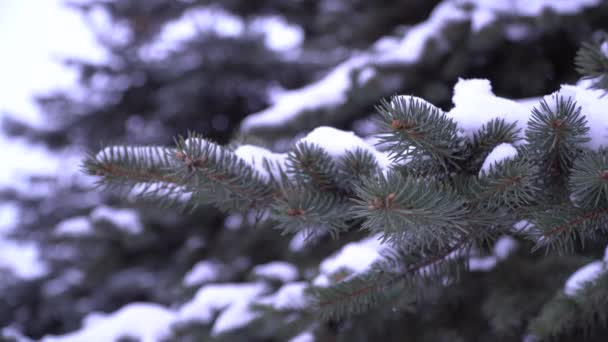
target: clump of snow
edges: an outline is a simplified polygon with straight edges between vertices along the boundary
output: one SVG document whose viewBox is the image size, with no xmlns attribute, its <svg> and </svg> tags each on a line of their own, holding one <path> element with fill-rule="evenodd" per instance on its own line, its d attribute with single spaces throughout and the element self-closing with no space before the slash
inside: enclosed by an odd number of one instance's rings
<svg viewBox="0 0 608 342">
<path fill-rule="evenodd" d="M 472 139 L 474 133 L 478 131 L 482 125 L 494 118 L 503 118 L 507 123 L 515 122 L 520 130 L 520 138 L 522 138 L 530 115 L 530 110 L 525 106 L 515 101 L 498 97 L 494 95 L 490 82 L 485 79 L 459 79 L 454 88 L 454 92 L 452 100 L 454 104 L 454 108 L 445 114 L 455 120 L 466 136 Z"/>
<path fill-rule="evenodd" d="M 166 24 L 158 36 L 153 42 L 142 47 L 139 53 L 142 58 L 148 60 L 159 60 L 164 58 L 170 53 L 179 49 L 184 44 L 203 33 L 212 33 L 221 37 L 237 37 L 249 32 L 253 32 L 263 35 L 266 48 L 280 52 L 287 52 L 300 46 L 304 39 L 304 33 L 302 28 L 296 25 L 290 24 L 280 17 L 274 16 L 266 16 L 257 18 L 249 23 L 238 17 L 216 6 L 199 6 L 190 9 L 183 13 L 182 16 Z"/>
<path fill-rule="evenodd" d="M 506 160 L 515 158 L 518 153 L 517 149 L 511 144 L 507 143 L 502 143 L 497 145 L 485 159 L 480 171 L 479 174 L 480 177 L 489 173 L 491 168 L 494 167 L 501 162 Z"/>
<path fill-rule="evenodd" d="M 184 285 L 189 287 L 199 285 L 203 283 L 209 282 L 216 281 L 219 277 L 222 267 L 220 263 L 209 261 L 200 261 L 194 265 L 190 271 L 184 276 L 183 283 Z"/>
<path fill-rule="evenodd" d="M 499 237 L 495 243 L 493 250 L 495 255 L 499 260 L 503 260 L 507 258 L 510 254 L 514 252 L 518 244 L 516 240 L 512 237 L 507 235 L 502 235 L 504 236 Z"/>
<path fill-rule="evenodd" d="M 34 341 L 23 335 L 21 332 L 14 328 L 9 326 L 4 328 L 0 329 L 0 338 L 8 339 L 9 341 L 22 342 L 34 342 Z"/>
<path fill-rule="evenodd" d="M 528 231 L 535 226 L 533 224 L 526 220 L 520 220 L 513 225 L 513 230 L 517 233 L 523 233 Z"/>
<path fill-rule="evenodd" d="M 224 221 L 224 227 L 225 227 L 230 230 L 236 230 L 240 228 L 243 222 L 243 215 L 241 214 L 229 214 Z"/>
<path fill-rule="evenodd" d="M 276 293 L 261 298 L 255 301 L 257 303 L 270 306 L 277 310 L 296 309 L 304 308 L 308 302 L 305 291 L 309 286 L 309 284 L 305 282 L 296 282 L 283 285 Z"/>
<path fill-rule="evenodd" d="M 129 337 L 138 339 L 142 342 L 155 342 L 160 340 L 169 333 L 169 328 L 175 317 L 175 313 L 163 307 L 156 304 L 146 303 L 132 303 L 109 315 L 96 315 L 96 318 L 88 321 L 84 328 L 75 332 L 65 335 L 44 337 L 41 342 L 80 342 L 85 341 L 90 342 L 115 341 L 122 337 Z"/>
<path fill-rule="evenodd" d="M 246 131 L 263 126 L 268 126 L 275 127 L 291 120 L 299 114 L 305 111 L 317 110 L 321 108 L 335 106 L 343 103 L 347 100 L 346 91 L 349 87 L 351 82 L 350 76 L 352 71 L 363 66 L 368 62 L 368 58 L 364 56 L 358 56 L 347 60 L 341 64 L 319 81 L 302 88 L 283 92 L 274 96 L 274 104 L 270 107 L 262 111 L 247 116 L 242 122 L 241 129 Z"/>
<path fill-rule="evenodd" d="M 584 266 L 571 275 L 569 279 L 566 282 L 564 289 L 564 293 L 568 296 L 575 296 L 577 292 L 583 288 L 586 284 L 595 280 L 599 277 L 606 272 L 606 266 L 604 262 L 600 261 L 594 261 Z"/>
<path fill-rule="evenodd" d="M 252 271 L 254 275 L 258 277 L 281 281 L 286 283 L 287 282 L 294 281 L 298 276 L 298 272 L 295 266 L 289 263 L 281 261 L 277 261 L 259 265 L 257 265 Z"/>
<path fill-rule="evenodd" d="M 58 236 L 77 236 L 75 237 L 92 234 L 93 228 L 89 218 L 82 216 L 78 216 L 63 220 L 57 225 L 53 233 Z"/>
<path fill-rule="evenodd" d="M 473 257 L 469 258 L 469 270 L 474 271 L 482 272 L 486 272 L 492 270 L 496 266 L 497 262 L 497 258 L 494 256 L 487 256 L 483 257 Z"/>
<path fill-rule="evenodd" d="M 348 150 L 352 152 L 358 149 L 366 151 L 375 156 L 378 166 L 385 171 L 389 169 L 391 164 L 388 153 L 379 151 L 371 145 L 350 131 L 345 131 L 326 126 L 321 126 L 316 128 L 301 139 L 296 144 L 307 142 L 316 145 L 324 149 L 333 158 L 338 159 L 344 156 Z M 234 153 L 250 165 L 267 181 L 272 175 L 276 179 L 280 179 L 280 170 L 285 170 L 287 153 L 274 153 L 261 147 L 250 145 L 242 145 L 237 148 Z M 264 161 L 267 161 L 270 168 L 270 174 L 266 167 Z"/>
<path fill-rule="evenodd" d="M 608 97 L 604 96 L 603 90 L 589 89 L 581 85 L 562 85 L 559 91 L 544 97 L 547 103 L 554 106 L 557 97 L 561 97 L 565 99 L 571 99 L 575 101 L 577 105 L 581 107 L 582 113 L 585 117 L 587 121 L 587 125 L 590 129 L 588 135 L 590 140 L 584 145 L 591 149 L 596 149 L 608 143 L 608 120 L 606 120 L 606 108 L 608 108 Z"/>
<path fill-rule="evenodd" d="M 4 270 L 9 270 L 16 276 L 23 279 L 34 279 L 43 276 L 48 273 L 48 267 L 44 262 L 39 248 L 36 243 L 28 241 L 19 241 L 6 238 L 0 235 L 0 273 Z"/>
<path fill-rule="evenodd" d="M 504 234 L 503 236 L 499 237 L 495 243 L 493 249 L 493 254 L 486 256 L 471 256 L 468 261 L 470 271 L 486 272 L 495 268 L 498 262 L 507 259 L 509 255 L 513 253 L 517 247 L 517 242 L 514 238 Z"/>
<path fill-rule="evenodd" d="M 334 158 L 339 158 L 345 155 L 346 151 L 354 151 L 358 148 L 371 153 L 375 157 L 378 164 L 381 169 L 386 170 L 390 167 L 391 163 L 387 153 L 380 152 L 352 132 L 340 130 L 332 127 L 324 126 L 316 128 L 300 141 L 315 144 L 323 148 L 328 154 Z"/>
<path fill-rule="evenodd" d="M 464 10 L 458 7 L 451 1 L 443 1 L 436 6 L 426 21 L 422 22 L 411 27 L 406 33 L 397 46 L 389 50 L 382 51 L 375 59 L 377 62 L 386 63 L 412 63 L 418 61 L 422 54 L 427 43 L 432 40 L 441 40 L 441 30 L 450 23 L 468 20 L 469 16 Z M 442 47 L 447 48 L 445 42 Z"/>
<path fill-rule="evenodd" d="M 178 313 L 178 320 L 182 322 L 191 321 L 206 323 L 212 319 L 215 312 L 222 310 L 235 303 L 240 302 L 249 302 L 266 290 L 266 286 L 261 283 L 241 283 L 237 284 L 213 284 L 207 285 L 198 290 L 193 299 L 182 306 Z"/>
<path fill-rule="evenodd" d="M 484 28 L 491 25 L 496 19 L 496 13 L 488 9 L 484 8 L 479 9 L 474 11 L 471 18 L 471 28 L 473 32 L 479 32 Z"/>
<path fill-rule="evenodd" d="M 314 335 L 310 332 L 304 332 L 294 337 L 287 342 L 314 342 L 315 340 Z"/>
<path fill-rule="evenodd" d="M 358 77 L 358 81 L 359 85 L 363 85 L 365 84 L 372 78 L 376 75 L 376 70 L 371 67 L 365 67 L 359 72 Z"/>
<path fill-rule="evenodd" d="M 277 16 L 269 16 L 258 18 L 253 21 L 251 29 L 257 32 L 265 33 L 265 43 L 268 48 L 277 51 L 288 52 L 300 46 L 304 40 L 304 32 L 302 28 L 296 25 L 289 23 L 282 18 Z"/>
<path fill-rule="evenodd" d="M 460 0 L 459 3 L 465 3 L 475 5 L 474 11 L 482 10 L 486 11 L 490 10 L 499 13 L 523 16 L 538 16 L 545 10 L 551 10 L 559 14 L 571 14 L 579 12 L 588 7 L 598 6 L 602 0 L 579 0 L 575 1 L 569 0 L 511 0 L 507 1 L 501 0 Z"/>
<path fill-rule="evenodd" d="M 605 41 L 600 45 L 600 49 L 605 56 L 608 57 L 608 41 Z"/>
<path fill-rule="evenodd" d="M 237 329 L 246 325 L 258 316 L 250 308 L 251 301 L 246 301 L 238 301 L 232 304 L 220 314 L 214 323 L 211 332 L 213 336 L 219 335 L 231 330 Z"/>
<path fill-rule="evenodd" d="M 16 226 L 19 214 L 19 208 L 13 202 L 8 203 L 0 204 L 0 236 L 4 235 L 12 231 Z"/>
<path fill-rule="evenodd" d="M 352 242 L 347 244 L 340 250 L 323 261 L 320 266 L 321 273 L 327 275 L 331 275 L 341 270 L 346 269 L 352 272 L 359 273 L 364 271 L 370 267 L 373 263 L 381 258 L 380 252 L 383 245 L 377 236 L 372 236 L 357 242 Z"/>
<path fill-rule="evenodd" d="M 143 230 L 143 226 L 140 220 L 139 214 L 134 209 L 122 209 L 101 205 L 94 209 L 90 215 L 92 221 L 95 222 L 106 221 L 111 223 L 115 227 L 129 234 L 140 234 Z"/>
<path fill-rule="evenodd" d="M 241 158 L 254 168 L 264 180 L 269 181 L 271 176 L 275 179 L 280 179 L 280 171 L 285 169 L 286 155 L 284 154 L 274 153 L 262 147 L 251 145 L 240 145 L 234 152 L 237 156 Z"/>
<path fill-rule="evenodd" d="M 294 235 L 289 244 L 289 250 L 292 252 L 297 252 L 303 250 L 307 243 L 306 232 L 302 231 L 300 231 Z"/>
</svg>

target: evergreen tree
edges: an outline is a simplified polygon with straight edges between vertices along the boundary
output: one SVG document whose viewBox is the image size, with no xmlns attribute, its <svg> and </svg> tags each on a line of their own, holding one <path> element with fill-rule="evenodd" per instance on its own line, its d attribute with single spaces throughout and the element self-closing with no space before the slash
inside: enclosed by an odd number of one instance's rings
<svg viewBox="0 0 608 342">
<path fill-rule="evenodd" d="M 76 331 L 49 341 L 106 339 L 266 341 L 355 340 L 521 340 L 523 336 L 569 340 L 583 336 L 593 341 L 602 339 L 603 262 L 588 263 L 602 254 L 606 242 L 602 234 L 604 189 L 597 172 L 603 170 L 601 102 L 597 93 L 570 86 L 529 106 L 494 96 L 533 97 L 553 92 L 559 84 L 576 82 L 572 61 L 578 44 L 604 25 L 608 7 L 602 2 L 568 6 L 545 4 L 541 11 L 503 8 L 473 1 L 398 1 L 334 3 L 329 1 L 156 1 L 92 1 L 75 6 L 88 13 L 103 7 L 118 30 L 102 36 L 112 57 L 107 65 L 68 61 L 81 70 L 84 97 L 61 93 L 40 100 L 55 126 L 41 130 L 9 125 L 57 148 L 73 145 L 96 147 L 99 141 L 121 141 L 88 158 L 85 170 L 116 190 L 92 198 L 85 183 L 56 188 L 54 195 L 67 201 L 8 194 L 9 198 L 23 201 L 33 220 L 21 226 L 24 237 L 38 236 L 52 272 L 34 281 L 16 281 L 7 288 L 19 299 L 2 303 L 2 324 L 11 324 L 33 338 Z M 257 19 L 276 16 L 302 28 L 305 38 L 296 57 L 269 50 L 260 34 L 249 31 L 235 37 L 204 29 L 156 60 L 145 55 L 176 18 L 184 18 L 207 6 L 222 14 L 235 15 L 253 31 Z M 606 57 L 595 42 L 577 56 L 577 67 L 595 88 L 605 88 Z M 595 281 L 583 282 L 569 276 L 584 264 L 583 273 L 597 275 Z M 251 112 L 229 145 L 230 126 Z M 493 81 L 459 81 L 451 106 L 452 86 L 459 78 L 484 77 Z M 188 130 L 201 132 L 177 139 L 173 147 L 165 147 L 171 138 Z M 399 96 L 377 103 L 395 93 L 415 94 L 422 98 Z M 357 131 L 365 140 L 354 134 L 322 125 Z M 268 89 L 283 88 L 272 98 Z M 226 218 L 208 204 L 230 214 Z"/>
</svg>

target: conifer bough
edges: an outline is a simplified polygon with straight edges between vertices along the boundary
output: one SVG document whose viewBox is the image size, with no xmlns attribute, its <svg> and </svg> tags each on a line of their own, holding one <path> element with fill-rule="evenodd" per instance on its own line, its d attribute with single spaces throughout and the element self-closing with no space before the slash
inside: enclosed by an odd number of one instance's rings
<svg viewBox="0 0 608 342">
<path fill-rule="evenodd" d="M 212 204 L 226 211 L 257 211 L 260 218 L 271 221 L 281 233 L 315 235 L 330 234 L 339 239 L 342 232 L 364 230 L 381 239 L 386 248 L 384 257 L 365 271 L 348 275 L 326 285 L 311 286 L 308 310 L 316 310 L 325 319 L 339 320 L 386 305 L 396 308 L 414 308 L 457 282 L 472 264 L 472 260 L 501 235 L 519 236 L 532 242 L 531 252 L 540 249 L 547 253 L 568 253 L 604 232 L 608 219 L 608 150 L 604 149 L 606 118 L 589 101 L 580 105 L 577 100 L 596 93 L 581 87 L 564 86 L 560 91 L 545 97 L 528 114 L 510 111 L 521 104 L 494 96 L 487 80 L 461 80 L 456 87 L 453 110 L 447 113 L 419 98 L 408 96 L 395 96 L 377 107 L 382 130 L 377 149 L 351 133 L 327 127 L 318 128 L 284 154 L 276 154 L 258 147 L 242 146 L 232 150 L 193 134 L 177 139 L 174 147 L 111 146 L 85 162 L 86 172 L 99 177 L 100 184 L 122 188 L 163 203 L 193 206 Z M 606 89 L 607 58 L 598 45 L 585 45 L 577 58 L 578 69 L 592 81 L 592 87 Z M 553 314 L 552 303 L 530 327 L 537 334 L 550 336 L 560 329 L 547 330 L 543 316 Z M 471 91 L 480 97 L 470 101 Z M 525 222 L 526 229 L 513 229 Z"/>
</svg>

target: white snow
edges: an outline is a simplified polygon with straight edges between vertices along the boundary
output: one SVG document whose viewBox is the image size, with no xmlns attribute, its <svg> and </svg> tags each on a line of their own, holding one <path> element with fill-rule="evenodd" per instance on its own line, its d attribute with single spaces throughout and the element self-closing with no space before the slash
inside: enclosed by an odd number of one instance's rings
<svg viewBox="0 0 608 342">
<path fill-rule="evenodd" d="M 236 301 L 223 311 L 216 320 L 211 331 L 212 335 L 215 336 L 219 335 L 231 330 L 237 329 L 246 325 L 258 316 L 257 314 L 250 309 L 251 300 L 243 300 L 241 301 Z"/>
<path fill-rule="evenodd" d="M 517 149 L 511 144 L 507 143 L 502 143 L 497 145 L 485 159 L 480 171 L 479 174 L 480 177 L 489 174 L 490 169 L 494 167 L 501 162 L 506 160 L 515 158 L 518 153 Z"/>
<path fill-rule="evenodd" d="M 278 280 L 283 282 L 287 282 L 294 281 L 298 277 L 298 273 L 297 268 L 293 265 L 289 263 L 282 261 L 275 261 L 269 263 L 257 265 L 252 271 L 255 276 L 274 280 Z"/>
<path fill-rule="evenodd" d="M 387 153 L 379 151 L 371 145 L 350 131 L 345 131 L 326 126 L 321 126 L 316 128 L 294 144 L 305 142 L 316 145 L 322 148 L 334 159 L 338 159 L 344 156 L 348 150 L 352 152 L 358 149 L 366 151 L 375 156 L 378 165 L 383 171 L 387 171 L 392 165 Z M 287 153 L 274 153 L 262 147 L 251 145 L 241 145 L 233 152 L 255 169 L 261 175 L 264 180 L 270 180 L 270 175 L 280 180 L 280 170 L 286 170 L 286 163 Z M 270 169 L 270 174 L 264 164 L 264 160 L 268 161 Z"/>
<path fill-rule="evenodd" d="M 343 131 L 332 127 L 324 126 L 316 128 L 305 137 L 298 142 L 306 142 L 318 145 L 328 152 L 328 154 L 334 158 L 340 158 L 348 151 L 354 152 L 357 148 L 369 152 L 374 155 L 380 168 L 384 170 L 388 169 L 391 163 L 387 153 L 380 152 L 350 131 Z"/>
<path fill-rule="evenodd" d="M 497 258 L 494 256 L 486 256 L 482 257 L 473 257 L 469 258 L 469 269 L 472 271 L 480 271 L 478 272 L 486 271 L 486 272 L 491 270 L 496 266 L 497 262 Z"/>
<path fill-rule="evenodd" d="M 352 242 L 347 244 L 341 249 L 323 261 L 320 266 L 321 273 L 325 275 L 331 275 L 343 269 L 346 269 L 352 272 L 359 273 L 365 271 L 372 264 L 381 257 L 380 251 L 383 245 L 377 236 L 372 236 L 357 242 Z"/>
<path fill-rule="evenodd" d="M 88 320 L 84 318 L 87 323 L 83 328 L 75 332 L 69 334 L 58 336 L 48 336 L 43 338 L 41 342 L 100 342 L 115 341 L 122 337 L 130 337 L 139 339 L 142 342 L 156 342 L 169 333 L 169 327 L 175 318 L 175 313 L 163 307 L 156 304 L 146 303 L 132 303 L 111 314 L 107 315 L 94 314 L 96 318 Z"/>
<path fill-rule="evenodd" d="M 238 147 L 234 152 L 234 153 L 245 161 L 255 169 L 265 181 L 270 181 L 271 176 L 275 179 L 280 179 L 280 170 L 286 170 L 286 154 L 274 153 L 262 147 L 246 144 Z M 267 164 L 269 169 L 265 168 Z"/>
<path fill-rule="evenodd" d="M 493 254 L 486 256 L 471 256 L 468 261 L 470 271 L 485 272 L 490 271 L 495 268 L 498 262 L 507 259 L 509 255 L 515 251 L 517 247 L 517 241 L 512 237 L 507 235 L 503 235 L 496 240 L 493 249 Z"/>
<path fill-rule="evenodd" d="M 544 97 L 549 105 L 555 105 L 555 97 L 560 96 L 566 99 L 570 98 L 576 101 L 577 105 L 582 108 L 582 113 L 585 117 L 587 121 L 587 125 L 590 129 L 588 133 L 590 140 L 584 146 L 592 149 L 596 149 L 608 143 L 608 120 L 606 120 L 606 108 L 608 108 L 608 99 L 601 90 L 595 90 L 586 88 L 584 83 L 577 85 L 562 85 L 559 91 Z"/>
<path fill-rule="evenodd" d="M 0 235 L 0 274 L 5 269 L 11 271 L 16 276 L 23 279 L 33 279 L 43 276 L 48 273 L 48 267 L 42 259 L 41 253 L 38 246 L 35 242 L 27 241 L 19 241 L 6 238 Z"/>
<path fill-rule="evenodd" d="M 93 227 L 88 217 L 82 216 L 78 216 L 63 220 L 57 225 L 55 229 L 54 234 L 58 236 L 77 236 L 75 237 L 92 234 L 93 230 Z"/>
<path fill-rule="evenodd" d="M 261 283 L 241 283 L 237 284 L 213 284 L 207 285 L 198 290 L 193 299 L 182 306 L 178 313 L 178 320 L 182 322 L 191 321 L 196 321 L 206 323 L 212 319 L 215 312 L 222 310 L 235 303 L 240 302 L 249 302 L 254 298 L 266 290 L 266 286 Z"/>
<path fill-rule="evenodd" d="M 314 342 L 315 340 L 314 335 L 310 332 L 304 332 L 294 337 L 287 342 Z"/>
<path fill-rule="evenodd" d="M 266 16 L 257 18 L 250 23 L 246 22 L 241 18 L 230 13 L 216 6 L 199 6 L 187 10 L 182 16 L 166 24 L 156 39 L 151 43 L 143 47 L 140 51 L 140 55 L 143 59 L 154 60 L 159 60 L 167 56 L 170 52 L 180 49 L 181 45 L 186 43 L 203 33 L 212 33 L 221 37 L 236 37 L 251 32 L 263 35 L 266 48 L 280 52 L 288 52 L 300 46 L 304 39 L 304 33 L 300 27 L 288 23 L 280 17 L 272 16 Z"/>
<path fill-rule="evenodd" d="M 476 10 L 472 13 L 471 23 L 471 28 L 473 32 L 478 32 L 493 23 L 496 19 L 496 14 L 492 11 L 488 9 L 483 8 Z"/>
<path fill-rule="evenodd" d="M 217 280 L 220 274 L 222 267 L 220 263 L 216 262 L 208 261 L 204 260 L 199 262 L 195 264 L 189 272 L 184 276 L 183 283 L 184 285 L 189 287 L 199 285 L 203 283 L 215 281 Z"/>
<path fill-rule="evenodd" d="M 273 105 L 266 109 L 250 115 L 242 121 L 241 130 L 246 132 L 259 127 L 277 127 L 291 120 L 305 112 L 339 105 L 345 103 L 347 99 L 347 91 L 351 86 L 351 73 L 357 69 L 363 69 L 371 63 L 384 64 L 392 63 L 410 64 L 417 61 L 420 57 L 427 42 L 432 39 L 438 39 L 442 28 L 455 21 L 463 21 L 467 19 L 467 13 L 450 2 L 443 2 L 436 7 L 427 20 L 410 28 L 399 42 L 383 39 L 374 45 L 374 51 L 363 53 L 353 56 L 337 66 L 321 79 L 302 88 L 283 92 L 274 96 Z M 442 45 L 443 51 L 447 50 L 448 46 Z"/>
<path fill-rule="evenodd" d="M 586 284 L 595 280 L 601 276 L 602 274 L 606 272 L 606 266 L 604 262 L 600 261 L 595 261 L 586 265 L 575 272 L 570 277 L 566 282 L 564 289 L 564 293 L 568 296 L 575 296 L 577 292 L 583 288 Z"/>
<path fill-rule="evenodd" d="M 297 309 L 303 308 L 307 305 L 308 301 L 306 297 L 305 291 L 310 285 L 305 282 L 296 282 L 283 285 L 276 293 L 258 299 L 254 302 L 261 304 L 271 306 L 276 310 Z"/>
<path fill-rule="evenodd" d="M 483 10 L 486 11 L 490 10 L 498 13 L 502 13 L 511 15 L 528 16 L 537 16 L 541 14 L 543 10 L 551 10 L 559 14 L 570 14 L 579 12 L 585 8 L 599 5 L 602 0 L 514 0 L 459 0 L 460 3 L 475 4 L 475 11 Z"/>
<path fill-rule="evenodd" d="M 346 101 L 346 90 L 349 88 L 351 80 L 350 76 L 352 71 L 366 64 L 369 60 L 364 56 L 358 56 L 349 59 L 336 67 L 322 79 L 303 88 L 283 92 L 274 96 L 274 104 L 270 107 L 262 111 L 249 115 L 242 121 L 241 128 L 244 131 L 248 131 L 257 127 L 266 126 L 274 127 L 279 126 L 291 120 L 299 114 L 305 111 L 311 111 L 326 107 L 338 106 Z"/>
<path fill-rule="evenodd" d="M 304 231 L 300 231 L 295 234 L 291 240 L 289 244 L 289 250 L 292 252 L 297 252 L 303 250 L 304 248 L 307 244 L 306 234 Z"/>
<path fill-rule="evenodd" d="M 19 213 L 19 209 L 15 203 L 11 202 L 0 204 L 0 236 L 4 235 L 11 232 L 16 226 L 18 221 Z"/>
<path fill-rule="evenodd" d="M 526 220 L 522 220 L 517 222 L 513 225 L 513 230 L 517 233 L 523 233 L 528 231 L 535 226 L 533 224 Z"/>
<path fill-rule="evenodd" d="M 143 226 L 140 220 L 139 215 L 135 210 L 131 209 L 116 208 L 102 205 L 94 209 L 90 215 L 90 217 L 93 222 L 106 221 L 111 223 L 115 227 L 129 234 L 140 234 L 143 230 Z"/>
<path fill-rule="evenodd" d="M 449 24 L 455 22 L 467 20 L 469 16 L 466 12 L 459 8 L 451 1 L 443 1 L 434 8 L 428 19 L 411 27 L 406 33 L 397 46 L 393 47 L 389 50 L 382 51 L 373 59 L 378 62 L 383 63 L 413 63 L 419 60 L 427 43 L 432 40 L 436 40 L 440 42 L 440 47 L 445 51 L 448 47 L 446 43 L 441 41 L 441 30 Z"/>
<path fill-rule="evenodd" d="M 499 260 L 503 260 L 507 258 L 510 254 L 514 252 L 518 245 L 517 241 L 513 237 L 506 235 L 502 235 L 504 236 L 499 237 L 495 243 L 493 250 L 495 255 Z"/>
<path fill-rule="evenodd" d="M 93 34 L 89 31 L 83 18 L 76 12 L 67 9 L 61 0 L 50 0 L 39 2 L 31 2 L 19 0 L 2 0 L 0 8 L 0 40 L 2 44 L 2 62 L 0 66 L 0 87 L 3 91 L 0 95 L 0 113 L 5 112 L 33 124 L 40 124 L 41 116 L 32 96 L 36 94 L 42 94 L 74 84 L 77 78 L 77 72 L 61 64 L 61 59 L 68 56 L 94 61 L 100 61 L 106 58 L 104 50 L 97 43 Z"/>
<path fill-rule="evenodd" d="M 453 109 L 446 113 L 447 116 L 453 118 L 468 137 L 472 138 L 474 133 L 478 131 L 482 125 L 494 118 L 503 118 L 507 123 L 517 122 L 517 127 L 521 129 L 520 136 L 522 138 L 529 117 L 531 113 L 527 107 L 515 101 L 498 97 L 493 94 L 491 85 L 488 79 L 459 79 L 454 88 L 454 92 L 452 100 L 454 105 Z"/>
<path fill-rule="evenodd" d="M 227 215 L 224 221 L 224 227 L 225 227 L 230 230 L 236 230 L 240 228 L 241 228 L 243 221 L 243 215 L 241 214 L 229 214 L 231 215 Z"/>
<path fill-rule="evenodd" d="M 300 46 L 304 40 L 304 32 L 302 28 L 296 25 L 291 24 L 285 21 L 282 17 L 274 16 L 269 16 L 265 17 L 259 18 L 253 21 L 251 29 L 257 32 L 264 33 L 265 43 L 268 48 L 277 51 L 288 52 L 293 50 Z"/>
</svg>

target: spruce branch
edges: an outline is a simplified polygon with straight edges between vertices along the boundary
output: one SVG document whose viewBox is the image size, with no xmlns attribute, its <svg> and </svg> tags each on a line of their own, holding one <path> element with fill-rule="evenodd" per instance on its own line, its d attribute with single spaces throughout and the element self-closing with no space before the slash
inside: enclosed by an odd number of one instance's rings
<svg viewBox="0 0 608 342">
<path fill-rule="evenodd" d="M 202 204 L 215 203 L 220 209 L 240 209 L 257 208 L 268 205 L 273 193 L 272 187 L 266 183 L 256 170 L 232 152 L 219 145 L 210 142 L 195 134 L 189 133 L 189 138 L 179 137 L 175 140 L 176 148 L 173 154 L 174 161 L 178 166 L 173 170 L 173 174 L 178 180 L 181 185 L 198 194 L 195 198 L 201 198 Z"/>
<path fill-rule="evenodd" d="M 591 332 L 596 328 L 608 328 L 608 312 L 606 308 L 608 305 L 608 298 L 606 295 L 606 289 L 608 286 L 608 273 L 605 272 L 594 280 L 586 283 L 581 289 L 579 289 L 574 297 L 568 296 L 560 292 L 544 305 L 537 317 L 532 320 L 530 324 L 530 331 L 539 338 L 550 340 L 554 339 L 567 340 L 571 340 L 570 336 L 575 335 L 579 329 L 583 329 L 583 335 L 587 336 Z"/>
<path fill-rule="evenodd" d="M 314 299 L 313 306 L 323 319 L 339 319 L 356 314 L 363 313 L 384 302 L 393 306 L 396 302 L 409 303 L 420 301 L 433 286 L 444 286 L 444 280 L 452 276 L 455 280 L 464 265 L 461 258 L 471 245 L 471 236 L 464 236 L 447 246 L 441 246 L 436 245 L 431 248 L 412 253 L 408 251 L 396 251 L 385 253 L 384 258 L 371 266 L 370 270 L 352 277 L 330 287 L 313 287 L 309 291 Z"/>
<path fill-rule="evenodd" d="M 446 244 L 456 235 L 467 232 L 467 213 L 463 200 L 453 191 L 441 183 L 430 179 L 421 179 L 410 177 L 403 177 L 400 173 L 392 171 L 385 175 L 381 173 L 376 177 L 364 179 L 361 186 L 355 186 L 356 197 L 353 211 L 354 217 L 364 219 L 363 228 L 375 233 L 380 234 L 383 240 L 399 246 L 408 245 L 414 248 L 433 245 L 433 243 Z"/>
<path fill-rule="evenodd" d="M 277 221 L 277 228 L 284 233 L 291 233 L 304 232 L 305 236 L 310 237 L 324 232 L 328 232 L 334 237 L 348 228 L 347 221 L 351 218 L 349 206 L 340 196 L 330 192 L 322 192 L 317 190 L 313 190 L 300 185 L 292 185 L 283 187 L 282 196 L 277 197 L 273 202 L 271 206 L 271 218 Z"/>
<path fill-rule="evenodd" d="M 537 170 L 531 162 L 523 158 L 507 159 L 491 166 L 489 172 L 485 173 L 480 177 L 468 177 L 457 187 L 471 200 L 467 203 L 473 207 L 481 207 L 485 210 L 490 210 L 494 211 L 505 207 L 513 209 L 517 209 L 523 206 L 528 206 L 536 202 L 537 195 L 540 190 L 537 185 Z"/>
<path fill-rule="evenodd" d="M 382 124 L 385 133 L 380 136 L 380 143 L 385 143 L 389 146 L 392 159 L 396 162 L 430 158 L 445 168 L 449 166 L 454 166 L 456 162 L 463 159 L 462 154 L 464 150 L 464 139 L 460 136 L 456 123 L 445 115 L 440 109 L 414 97 L 394 96 L 390 101 L 382 100 L 377 109 L 382 118 Z"/>
<path fill-rule="evenodd" d="M 353 151 L 346 151 L 345 155 L 339 160 L 340 182 L 343 188 L 347 189 L 352 188 L 353 184 L 358 183 L 360 184 L 362 178 L 370 177 L 377 173 L 379 167 L 374 155 L 368 151 L 358 148 Z"/>
<path fill-rule="evenodd" d="M 576 240 L 583 244 L 586 238 L 593 238 L 599 231 L 603 230 L 608 220 L 608 207 L 592 209 L 593 210 L 577 208 L 567 204 L 563 204 L 550 207 L 544 210 L 538 210 L 531 213 L 532 218 L 530 223 L 534 224 L 534 228 L 529 231 L 529 235 L 536 244 L 533 249 L 537 250 L 544 247 L 547 251 L 554 250 L 561 252 L 573 252 Z"/>
<path fill-rule="evenodd" d="M 603 35 L 603 42 L 597 43 L 591 43 L 589 42 L 583 43 L 582 47 L 579 49 L 575 58 L 576 71 L 581 74 L 583 78 L 591 81 L 591 88 L 608 91 L 608 57 L 606 49 L 601 48 L 608 42 L 608 35 L 604 33 Z"/>
<path fill-rule="evenodd" d="M 533 109 L 526 133 L 530 158 L 536 159 L 541 168 L 540 172 L 550 177 L 555 181 L 564 182 L 575 159 L 583 149 L 583 145 L 590 140 L 587 134 L 589 130 L 586 119 L 581 113 L 581 108 L 570 98 L 566 99 L 553 95 L 551 103 L 542 100 L 539 107 Z"/>
<path fill-rule="evenodd" d="M 322 148 L 314 144 L 306 142 L 300 142 L 287 154 L 287 173 L 291 175 L 301 184 L 324 191 L 329 191 L 336 188 L 336 181 L 338 178 L 338 172 L 337 167 L 327 152 Z"/>
<path fill-rule="evenodd" d="M 569 187 L 572 194 L 572 199 L 578 206 L 589 209 L 608 207 L 608 149 L 602 148 L 598 151 L 591 151 L 586 153 L 575 161 L 570 179 Z"/>
<path fill-rule="evenodd" d="M 467 170 L 472 173 L 476 173 L 481 167 L 485 159 L 494 148 L 502 143 L 508 143 L 513 144 L 520 140 L 519 135 L 520 130 L 515 122 L 508 123 L 503 119 L 497 117 L 482 125 L 482 126 L 478 131 L 474 133 L 472 142 L 468 145 L 467 154 L 468 157 L 465 163 Z"/>
</svg>

